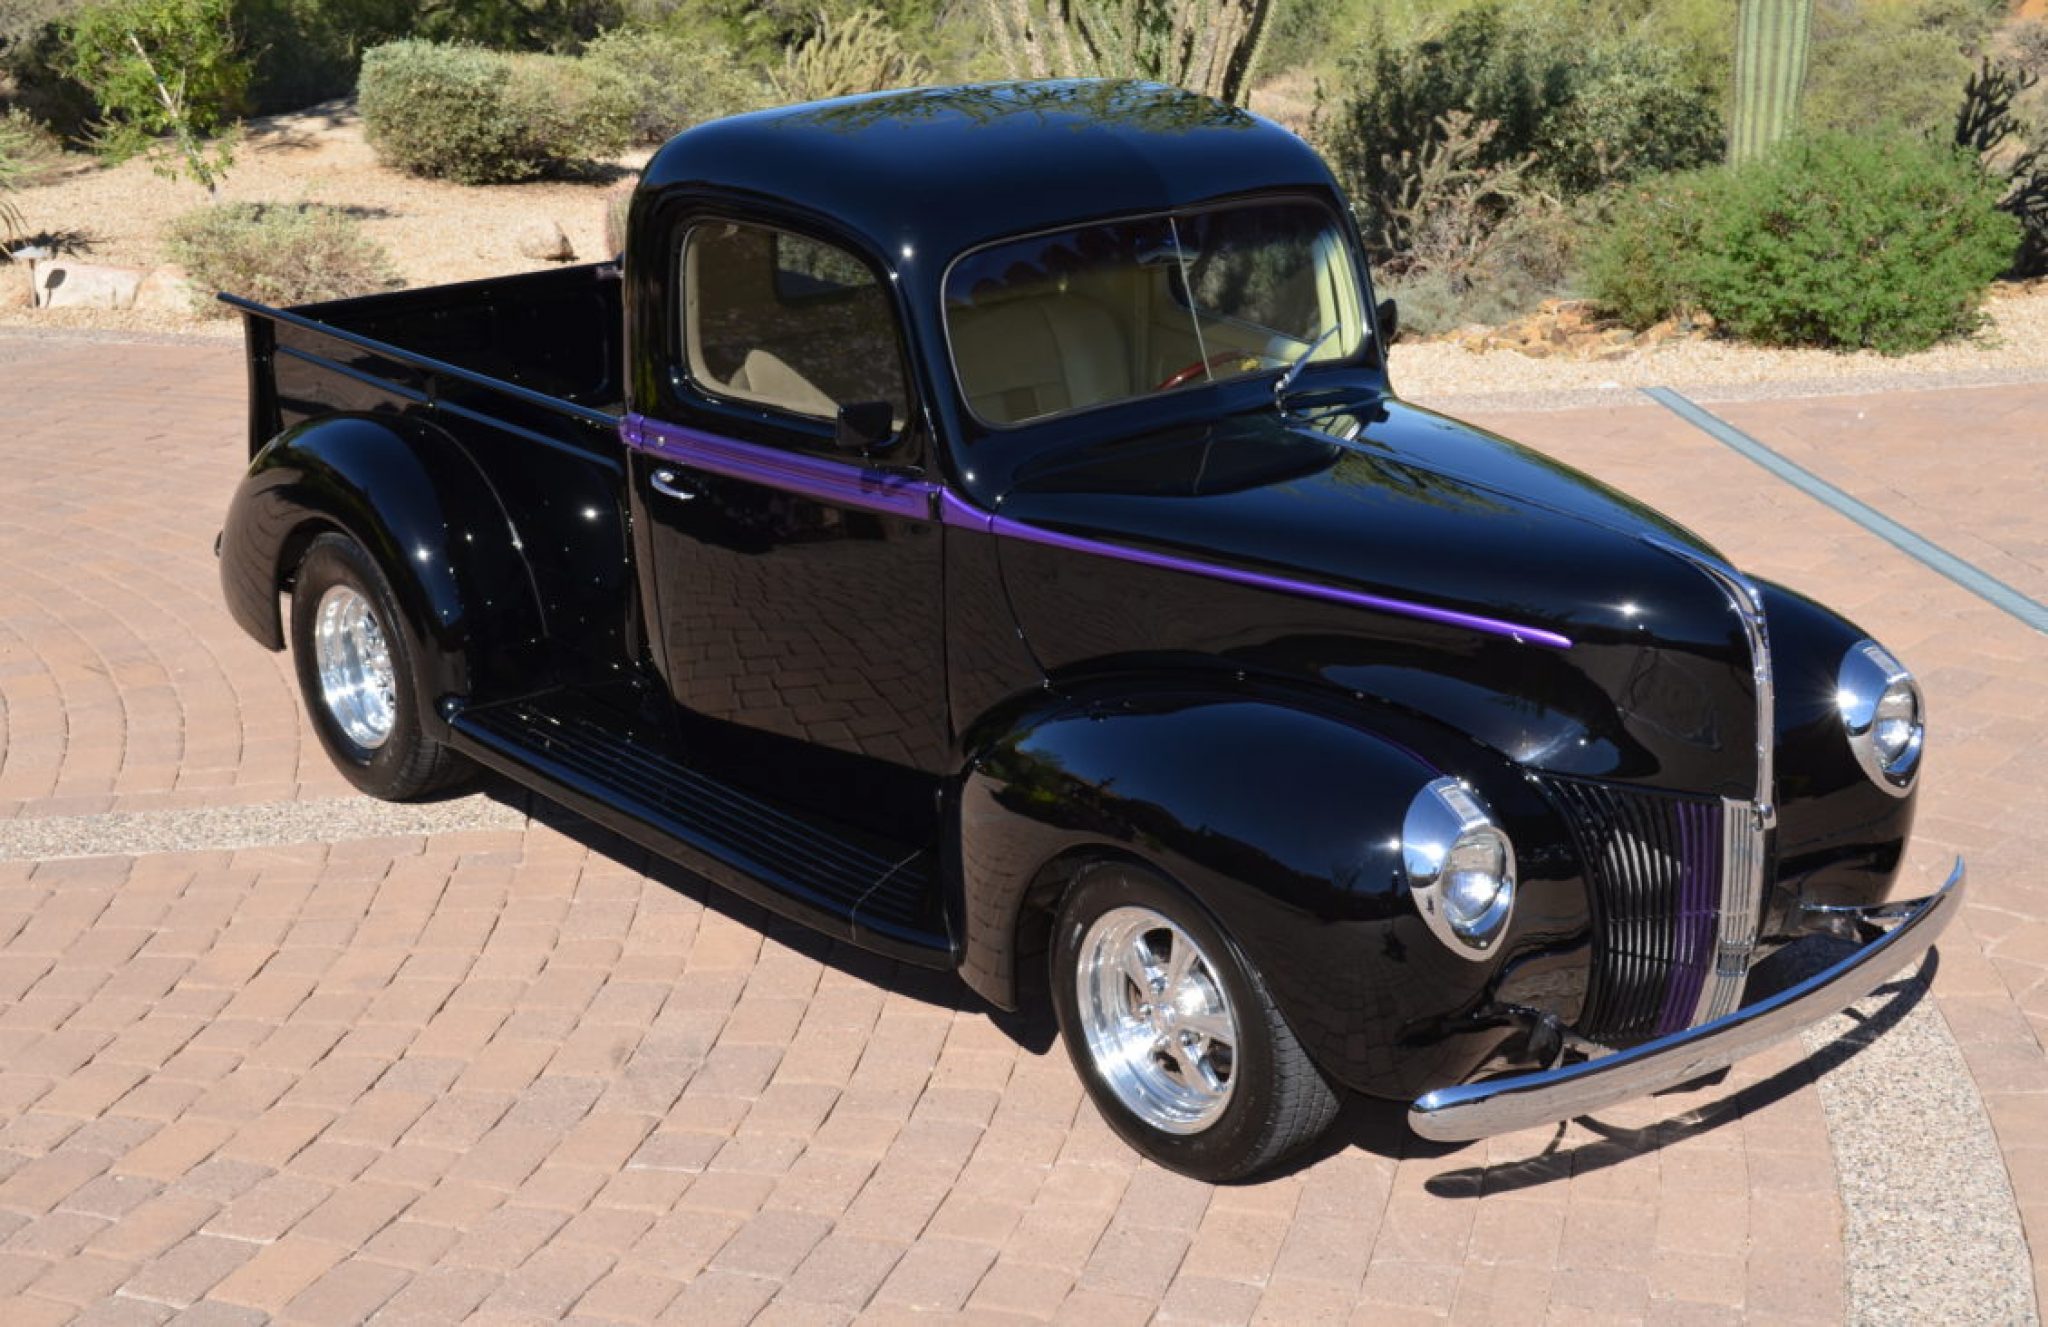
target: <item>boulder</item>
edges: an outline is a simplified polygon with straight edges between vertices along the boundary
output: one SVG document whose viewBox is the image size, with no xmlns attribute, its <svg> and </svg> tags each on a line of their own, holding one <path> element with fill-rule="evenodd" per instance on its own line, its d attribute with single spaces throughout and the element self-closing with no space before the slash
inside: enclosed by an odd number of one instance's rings
<svg viewBox="0 0 2048 1327">
<path fill-rule="evenodd" d="M 558 223 L 551 219 L 528 224 L 518 232 L 515 243 L 521 256 L 540 261 L 567 262 L 574 260 L 576 253 L 568 237 Z"/>
<path fill-rule="evenodd" d="M 80 263 L 61 258 L 36 264 L 33 277 L 37 308 L 78 308 L 123 309 L 132 307 L 145 274 L 141 268 Z"/>
<path fill-rule="evenodd" d="M 186 270 L 176 265 L 166 265 L 152 270 L 144 277 L 137 289 L 133 302 L 134 309 L 166 313 L 187 314 L 194 313 L 199 304 L 199 292 Z"/>
</svg>

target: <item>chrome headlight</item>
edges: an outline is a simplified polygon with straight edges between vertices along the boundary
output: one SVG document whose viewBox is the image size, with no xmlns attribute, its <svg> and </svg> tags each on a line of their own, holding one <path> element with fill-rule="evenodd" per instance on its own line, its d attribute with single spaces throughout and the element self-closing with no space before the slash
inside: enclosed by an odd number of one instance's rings
<svg viewBox="0 0 2048 1327">
<path fill-rule="evenodd" d="M 1438 938 L 1460 956 L 1477 962 L 1490 954 L 1507 928 L 1515 899 L 1515 859 L 1512 845 L 1465 786 L 1453 778 L 1440 778 L 1425 786 L 1411 802 L 1404 819 L 1402 850 L 1407 882 L 1419 912 Z"/>
<path fill-rule="evenodd" d="M 1911 675 L 1895 658 L 1873 641 L 1863 640 L 1849 650 L 1839 668 L 1836 701 L 1851 748 L 1861 766 L 1877 785 L 1895 796 L 1904 796 L 1912 787 L 1919 767 L 1924 735 L 1924 707 L 1919 688 Z"/>
</svg>

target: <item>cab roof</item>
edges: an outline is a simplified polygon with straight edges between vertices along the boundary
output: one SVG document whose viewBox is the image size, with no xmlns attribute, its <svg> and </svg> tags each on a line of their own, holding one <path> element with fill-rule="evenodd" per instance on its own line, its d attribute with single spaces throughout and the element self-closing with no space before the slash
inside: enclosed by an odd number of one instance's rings
<svg viewBox="0 0 2048 1327">
<path fill-rule="evenodd" d="M 784 200 L 835 218 L 888 253 L 945 258 L 987 240 L 1089 219 L 1160 211 L 1238 194 L 1288 187 L 1335 190 L 1322 160 L 1294 134 L 1239 107 L 1172 87 L 1127 81 L 1081 80 L 1000 83 L 888 92 L 758 112 L 699 125 L 673 138 L 653 157 L 643 177 L 642 190 L 732 189 Z"/>
</svg>

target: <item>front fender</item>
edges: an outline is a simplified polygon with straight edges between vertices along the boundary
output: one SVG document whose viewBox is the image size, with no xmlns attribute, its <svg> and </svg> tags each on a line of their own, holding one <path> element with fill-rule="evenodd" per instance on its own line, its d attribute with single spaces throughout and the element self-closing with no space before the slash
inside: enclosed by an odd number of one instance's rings
<svg viewBox="0 0 2048 1327">
<path fill-rule="evenodd" d="M 1560 824 L 1538 794 L 1502 758 L 1456 735 L 1400 715 L 1241 691 L 1162 691 L 1059 698 L 1021 716 L 980 750 L 960 790 L 964 978 L 999 1005 L 1016 1001 L 1020 914 L 1049 903 L 1047 865 L 1118 854 L 1141 860 L 1179 883 L 1212 913 L 1261 972 L 1289 1025 L 1328 1075 L 1354 1089 L 1387 1096 L 1460 1079 L 1512 1033 L 1496 1008 L 1501 978 L 1530 954 L 1582 942 L 1588 926 L 1582 885 Z M 1406 807 L 1423 785 L 1447 773 L 1467 779 L 1488 803 L 1522 856 L 1520 898 L 1508 940 L 1481 962 L 1452 954 L 1427 928 L 1409 896 L 1399 861 Z"/>
<path fill-rule="evenodd" d="M 1886 899 L 1896 878 L 1913 824 L 1917 788 L 1898 797 L 1874 785 L 1853 756 L 1837 704 L 1838 675 L 1843 657 L 1868 633 L 1831 610 L 1783 586 L 1760 581 L 1768 622 L 1776 684 L 1777 789 L 1776 877 L 1765 920 L 1766 935 L 1802 930 L 1801 905 L 1868 906 Z"/>
<path fill-rule="evenodd" d="M 430 715 L 438 715 L 441 699 L 469 694 L 483 676 L 507 669 L 540 644 L 546 630 L 513 525 L 470 458 L 448 434 L 423 421 L 382 416 L 330 415 L 285 430 L 258 453 L 230 503 L 220 545 L 222 586 L 231 614 L 256 640 L 274 650 L 285 645 L 278 600 L 305 548 L 323 529 L 338 529 L 360 542 L 386 572 L 418 649 L 416 683 Z"/>
</svg>

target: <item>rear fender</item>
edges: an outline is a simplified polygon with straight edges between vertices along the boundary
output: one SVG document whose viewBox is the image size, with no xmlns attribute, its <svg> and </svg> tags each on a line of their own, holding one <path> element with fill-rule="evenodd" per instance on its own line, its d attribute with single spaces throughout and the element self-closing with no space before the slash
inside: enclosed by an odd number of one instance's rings
<svg viewBox="0 0 2048 1327">
<path fill-rule="evenodd" d="M 220 576 L 233 618 L 258 641 L 274 651 L 286 645 L 278 601 L 307 546 L 324 530 L 337 530 L 357 539 L 385 570 L 414 639 L 418 641 L 416 686 L 433 723 L 447 698 L 469 695 L 490 677 L 524 667 L 546 636 L 545 624 L 515 528 L 471 458 L 447 433 L 423 421 L 385 416 L 327 415 L 287 430 L 260 450 L 232 499 L 222 534 Z"/>
<path fill-rule="evenodd" d="M 1104 857 L 1138 860 L 1176 881 L 1212 913 L 1261 973 L 1288 1022 L 1328 1075 L 1357 1090 L 1392 1096 L 1461 1076 L 1509 1035 L 1504 1019 L 1488 1016 L 1500 976 L 1518 956 L 1585 933 L 1584 894 L 1557 818 L 1523 778 L 1498 755 L 1410 716 L 1236 690 L 1188 691 L 1184 681 L 1174 690 L 1061 698 L 1020 714 L 981 747 L 960 787 L 962 977 L 999 1005 L 1016 1005 L 1023 966 L 1041 958 L 1042 917 L 1079 864 Z M 1409 802 L 1427 783 L 1448 773 L 1470 781 L 1526 857 L 1515 921 L 1499 952 L 1479 962 L 1453 954 L 1434 936 L 1414 907 L 1401 867 L 1400 838 Z"/>
</svg>

